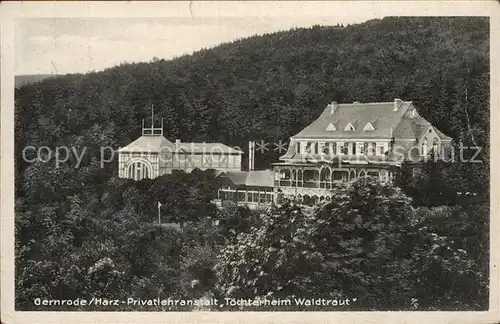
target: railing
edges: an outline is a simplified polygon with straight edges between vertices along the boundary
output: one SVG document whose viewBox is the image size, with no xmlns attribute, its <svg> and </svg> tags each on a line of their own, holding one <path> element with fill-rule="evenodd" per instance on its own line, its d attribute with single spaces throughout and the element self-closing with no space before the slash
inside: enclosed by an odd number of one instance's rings
<svg viewBox="0 0 500 324">
<path fill-rule="evenodd" d="M 289 180 L 282 180 L 278 182 L 281 187 L 293 187 L 316 188 L 329 189 L 333 188 L 337 184 L 345 183 L 349 183 L 348 179 L 344 178 L 345 179 L 337 179 L 330 181 L 321 181 L 319 182 L 315 180 L 311 181 L 297 181 L 297 182 Z M 277 187 L 278 183 L 275 183 Z M 353 180 L 355 179 L 351 179 L 351 181 Z"/>
<path fill-rule="evenodd" d="M 330 189 L 331 187 L 331 182 L 329 181 L 321 181 L 320 184 L 320 188 Z"/>
<path fill-rule="evenodd" d="M 274 186 L 287 187 L 298 187 L 311 188 L 315 188 L 332 189 L 335 184 L 344 183 L 348 183 L 354 181 L 356 177 L 350 179 L 346 176 L 341 177 L 330 180 L 324 180 L 320 181 L 316 180 L 310 180 L 306 181 L 298 180 L 274 180 Z"/>
<path fill-rule="evenodd" d="M 318 182 L 316 181 L 304 181 L 304 187 L 307 188 L 318 188 L 319 186 L 318 187 Z"/>
</svg>

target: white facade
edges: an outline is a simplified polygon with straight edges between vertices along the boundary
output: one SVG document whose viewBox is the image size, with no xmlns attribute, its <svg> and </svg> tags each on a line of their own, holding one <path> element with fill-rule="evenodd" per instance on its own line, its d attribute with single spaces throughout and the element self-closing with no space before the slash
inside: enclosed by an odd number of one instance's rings
<svg viewBox="0 0 500 324">
<path fill-rule="evenodd" d="M 163 128 L 143 128 L 142 136 L 135 141 L 124 147 L 118 150 L 119 154 L 118 158 L 119 164 L 118 177 L 133 179 L 137 181 L 147 178 L 152 179 L 165 174 L 170 174 L 175 170 L 182 170 L 186 172 L 190 172 L 196 168 L 202 170 L 212 169 L 225 172 L 234 171 L 241 171 L 241 156 L 243 153 L 241 150 L 235 149 L 221 143 L 182 143 L 179 139 L 172 143 L 163 136 Z"/>
</svg>

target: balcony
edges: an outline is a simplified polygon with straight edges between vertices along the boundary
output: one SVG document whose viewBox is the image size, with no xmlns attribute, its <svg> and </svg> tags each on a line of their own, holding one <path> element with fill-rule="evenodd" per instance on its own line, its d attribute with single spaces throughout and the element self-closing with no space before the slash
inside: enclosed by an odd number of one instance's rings
<svg viewBox="0 0 500 324">
<path fill-rule="evenodd" d="M 303 186 L 305 188 L 319 188 L 319 183 L 316 181 L 304 181 Z"/>
</svg>

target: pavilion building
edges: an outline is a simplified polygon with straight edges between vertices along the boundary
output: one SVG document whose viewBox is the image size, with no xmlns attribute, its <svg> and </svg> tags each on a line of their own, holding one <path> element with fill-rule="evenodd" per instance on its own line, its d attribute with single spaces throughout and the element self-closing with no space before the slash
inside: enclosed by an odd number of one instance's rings
<svg viewBox="0 0 500 324">
<path fill-rule="evenodd" d="M 165 174 L 170 174 L 175 170 L 182 170 L 186 172 L 190 172 L 196 168 L 202 170 L 213 169 L 218 171 L 227 172 L 241 171 L 241 158 L 243 151 L 228 146 L 221 143 L 185 143 L 177 139 L 174 144 L 163 136 L 163 119 L 161 128 L 155 128 L 152 122 L 151 128 L 145 128 L 143 120 L 142 132 L 142 136 L 128 145 L 118 150 L 119 166 L 118 174 L 120 178 L 129 178 L 138 181 L 147 178 L 152 179 Z"/>
</svg>

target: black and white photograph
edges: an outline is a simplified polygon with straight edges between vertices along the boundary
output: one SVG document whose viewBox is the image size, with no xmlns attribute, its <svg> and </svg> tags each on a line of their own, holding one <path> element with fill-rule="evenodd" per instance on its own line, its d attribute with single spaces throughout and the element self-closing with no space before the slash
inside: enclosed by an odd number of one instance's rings
<svg viewBox="0 0 500 324">
<path fill-rule="evenodd" d="M 2 291 L 2 323 L 17 323 L 14 312 L 36 313 L 41 323 L 45 312 L 161 313 L 159 319 L 178 313 L 266 313 L 291 312 L 306 318 L 321 312 L 323 322 L 349 312 L 473 312 L 498 311 L 498 285 L 492 238 L 498 240 L 491 227 L 495 212 L 492 192 L 494 132 L 492 101 L 498 105 L 498 94 L 493 94 L 492 39 L 493 10 L 466 14 L 391 13 L 387 10 L 357 10 L 348 3 L 309 2 L 240 2 L 214 2 L 183 2 L 150 4 L 183 11 L 177 15 L 99 15 L 96 7 L 91 14 L 16 16 L 12 25 L 10 104 L 2 104 L 2 234 L 12 230 L 12 242 L 2 247 L 2 284 L 6 279 L 6 267 L 12 267 L 12 312 L 4 304 L 7 294 Z M 12 258 L 5 262 L 5 248 L 12 247 Z"/>
</svg>

